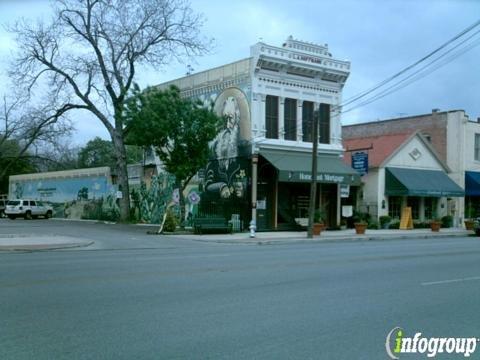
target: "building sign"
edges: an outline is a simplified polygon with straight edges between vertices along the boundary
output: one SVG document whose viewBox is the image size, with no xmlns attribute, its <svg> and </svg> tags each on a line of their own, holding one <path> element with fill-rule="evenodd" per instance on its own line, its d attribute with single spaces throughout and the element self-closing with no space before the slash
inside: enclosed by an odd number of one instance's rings
<svg viewBox="0 0 480 360">
<path fill-rule="evenodd" d="M 352 217 L 353 215 L 353 206 L 351 205 L 343 205 L 342 208 L 342 216 L 345 217 Z"/>
<path fill-rule="evenodd" d="M 257 200 L 257 207 L 255 207 L 259 210 L 266 210 L 266 200 L 264 199 L 260 200 Z"/>
<path fill-rule="evenodd" d="M 341 198 L 348 198 L 350 194 L 350 185 L 342 184 L 340 186 L 340 192 Z"/>
<path fill-rule="evenodd" d="M 359 172 L 362 176 L 368 173 L 368 153 L 364 152 L 356 152 L 352 154 L 352 168 Z"/>
<path fill-rule="evenodd" d="M 352 185 L 358 182 L 358 175 L 350 175 L 330 173 L 317 173 L 317 182 L 322 183 L 328 183 L 345 184 Z M 279 181 L 298 182 L 311 182 L 312 178 L 311 172 L 293 171 L 285 171 L 281 170 L 279 173 Z"/>
</svg>

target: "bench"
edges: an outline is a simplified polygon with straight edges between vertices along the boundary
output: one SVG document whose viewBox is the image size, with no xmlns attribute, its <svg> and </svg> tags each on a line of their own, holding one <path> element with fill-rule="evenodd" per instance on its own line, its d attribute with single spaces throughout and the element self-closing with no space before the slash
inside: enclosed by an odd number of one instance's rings
<svg viewBox="0 0 480 360">
<path fill-rule="evenodd" d="M 201 234 L 211 232 L 232 232 L 233 228 L 231 222 L 222 217 L 213 217 L 209 218 L 194 218 L 194 232 L 197 234 Z"/>
</svg>

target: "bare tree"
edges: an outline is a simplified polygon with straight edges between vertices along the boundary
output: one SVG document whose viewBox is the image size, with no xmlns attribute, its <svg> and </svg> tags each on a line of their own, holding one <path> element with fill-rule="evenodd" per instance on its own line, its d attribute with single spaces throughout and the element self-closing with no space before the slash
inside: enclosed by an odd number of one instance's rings
<svg viewBox="0 0 480 360">
<path fill-rule="evenodd" d="M 124 195 L 120 202 L 121 220 L 129 217 L 129 193 L 124 138 L 127 131 L 124 125 L 123 115 L 125 102 L 136 76 L 138 67 L 148 65 L 158 69 L 174 59 L 205 53 L 210 43 L 199 37 L 199 30 L 203 23 L 202 16 L 193 13 L 188 3 L 182 0 L 57 0 L 54 18 L 47 24 L 39 22 L 33 25 L 22 20 L 9 29 L 15 34 L 19 50 L 12 68 L 11 74 L 19 84 L 24 84 L 32 92 L 41 82 L 46 82 L 51 94 L 62 100 L 68 110 L 79 109 L 87 110 L 103 124 L 110 134 L 114 147 L 119 188 Z"/>
<path fill-rule="evenodd" d="M 0 110 L 0 182 L 8 174 L 10 169 L 20 160 L 36 157 L 41 157 L 42 155 L 38 153 L 38 149 L 48 145 L 52 145 L 57 143 L 59 138 L 68 135 L 72 128 L 71 123 L 65 115 L 71 109 L 64 104 L 59 106 L 54 99 L 40 106 L 32 104 L 27 97 L 15 97 L 12 101 L 4 97 L 2 106 Z M 33 149 L 37 149 L 36 151 L 32 152 Z"/>
</svg>

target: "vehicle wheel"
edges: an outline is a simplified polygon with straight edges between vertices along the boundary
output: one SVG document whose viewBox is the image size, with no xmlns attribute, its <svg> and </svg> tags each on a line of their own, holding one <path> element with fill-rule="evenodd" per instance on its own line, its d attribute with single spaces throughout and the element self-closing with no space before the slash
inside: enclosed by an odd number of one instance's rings
<svg viewBox="0 0 480 360">
<path fill-rule="evenodd" d="M 48 211 L 47 212 L 45 216 L 46 219 L 50 219 L 52 216 L 52 211 L 50 210 Z"/>
<path fill-rule="evenodd" d="M 477 236 L 480 236 L 480 229 L 476 229 L 475 232 Z"/>
<path fill-rule="evenodd" d="M 16 216 L 14 215 L 8 215 L 9 219 L 14 220 L 16 219 Z"/>
<path fill-rule="evenodd" d="M 24 218 L 26 219 L 24 220 L 31 220 L 32 218 L 32 216 L 31 211 L 27 211 L 25 214 Z"/>
</svg>

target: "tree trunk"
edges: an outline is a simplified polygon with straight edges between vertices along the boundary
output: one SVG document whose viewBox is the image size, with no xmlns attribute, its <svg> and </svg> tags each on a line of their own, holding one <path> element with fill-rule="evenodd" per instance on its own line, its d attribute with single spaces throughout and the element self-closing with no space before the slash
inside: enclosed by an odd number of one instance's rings
<svg viewBox="0 0 480 360">
<path fill-rule="evenodd" d="M 180 216 L 180 225 L 181 229 L 185 229 L 185 213 L 186 215 L 185 208 L 185 198 L 183 193 L 184 191 L 184 187 L 182 187 L 182 185 L 180 181 L 176 180 L 175 183 L 175 187 L 179 189 L 179 196 Z"/>
<path fill-rule="evenodd" d="M 120 221 L 127 221 L 130 216 L 130 197 L 128 181 L 127 163 L 126 154 L 126 150 L 123 137 L 121 133 L 123 131 L 121 130 L 114 130 L 114 134 L 112 134 L 112 140 L 114 147 L 115 151 L 116 167 L 116 172 L 117 178 L 118 190 L 122 192 L 122 198 L 119 199 L 120 217 Z"/>
</svg>

